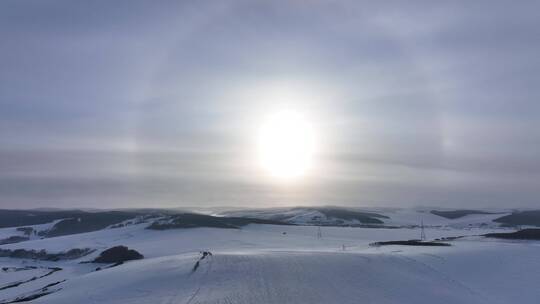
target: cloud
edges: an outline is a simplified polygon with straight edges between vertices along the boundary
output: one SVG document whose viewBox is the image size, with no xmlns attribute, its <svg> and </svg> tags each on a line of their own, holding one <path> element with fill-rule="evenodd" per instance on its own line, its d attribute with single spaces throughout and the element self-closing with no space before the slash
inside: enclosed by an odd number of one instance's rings
<svg viewBox="0 0 540 304">
<path fill-rule="evenodd" d="M 89 203 L 124 206 L 149 202 L 159 205 L 188 204 L 289 204 L 302 203 L 357 204 L 490 204 L 494 206 L 532 205 L 538 195 L 540 142 L 539 62 L 540 38 L 539 4 L 529 0 L 513 6 L 503 1 L 463 1 L 441 4 L 425 1 L 376 3 L 369 1 L 290 1 L 283 3 L 243 1 L 204 3 L 193 1 L 162 1 L 159 6 L 143 1 L 75 3 L 68 1 L 41 2 L 8 0 L 0 2 L 0 40 L 0 177 L 4 183 L 0 200 L 5 206 L 82 205 Z M 296 185 L 280 188 L 264 177 L 252 160 L 254 131 L 265 114 L 289 106 L 311 117 L 325 147 L 317 159 L 320 167 L 313 175 Z"/>
</svg>

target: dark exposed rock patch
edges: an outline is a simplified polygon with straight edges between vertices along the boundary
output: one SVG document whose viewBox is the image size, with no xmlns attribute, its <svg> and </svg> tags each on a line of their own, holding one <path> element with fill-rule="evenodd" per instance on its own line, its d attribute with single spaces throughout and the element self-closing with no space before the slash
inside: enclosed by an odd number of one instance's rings
<svg viewBox="0 0 540 304">
<path fill-rule="evenodd" d="M 290 225 L 279 221 L 248 218 L 230 217 L 219 217 L 200 214 L 188 213 L 173 215 L 154 222 L 146 229 L 161 230 L 180 228 L 213 227 L 211 228 L 238 228 L 250 224 L 263 224 L 286 225 Z"/>
<path fill-rule="evenodd" d="M 444 237 L 435 239 L 435 241 L 452 241 L 463 238 L 464 237 L 466 236 L 452 236 L 450 237 Z"/>
<path fill-rule="evenodd" d="M 86 213 L 80 214 L 75 217 L 62 220 L 54 225 L 50 230 L 46 231 L 44 236 L 48 237 L 52 237 L 73 234 L 95 231 L 103 229 L 109 226 L 126 220 L 132 218 L 137 215 L 129 212 L 109 211 L 111 212 Z"/>
<path fill-rule="evenodd" d="M 143 259 L 145 257 L 135 250 L 129 249 L 125 246 L 117 246 L 108 249 L 102 252 L 97 258 L 92 261 L 95 263 L 122 263 L 126 261 L 133 260 Z"/>
<path fill-rule="evenodd" d="M 446 211 L 432 210 L 431 213 L 435 215 L 443 217 L 449 219 L 455 219 L 463 217 L 467 215 L 476 214 L 494 214 L 492 213 L 483 211 L 475 210 L 458 210 Z"/>
<path fill-rule="evenodd" d="M 26 280 L 22 280 L 14 282 L 9 283 L 2 286 L 0 286 L 0 290 L 3 290 L 11 288 L 17 287 L 20 285 L 46 277 L 53 274 L 54 273 L 62 270 L 62 268 L 56 267 L 50 267 L 46 269 L 50 270 L 45 274 L 38 277 L 35 276 L 31 278 Z M 37 267 L 34 267 L 30 268 L 25 268 L 17 270 L 16 271 L 26 270 L 33 269 L 37 269 Z"/>
<path fill-rule="evenodd" d="M 27 266 L 23 267 L 2 267 L 2 271 L 5 272 L 15 272 L 28 270 L 32 269 L 36 269 L 39 267 L 35 266 Z"/>
<path fill-rule="evenodd" d="M 24 302 L 28 302 L 61 290 L 61 288 L 52 288 L 64 282 L 67 280 L 61 280 L 63 281 L 59 281 L 48 284 L 46 286 L 25 294 L 17 296 L 16 298 L 9 300 L 0 301 L 0 304 L 19 303 Z"/>
<path fill-rule="evenodd" d="M 403 241 L 387 241 L 371 243 L 370 246 L 375 246 L 396 245 L 417 246 L 451 246 L 450 244 L 441 242 L 431 241 L 410 240 L 407 240 Z"/>
<path fill-rule="evenodd" d="M 533 229 L 525 229 L 514 232 L 508 233 L 489 233 L 484 235 L 485 237 L 494 238 L 505 239 L 526 240 L 540 240 L 540 229 L 536 229 L 532 228 Z"/>
<path fill-rule="evenodd" d="M 0 239 L 0 245 L 10 244 L 15 243 L 21 242 L 29 240 L 29 238 L 28 237 L 18 236 L 11 236 L 9 237 L 4 239 Z"/>
<path fill-rule="evenodd" d="M 89 212 L 78 210 L 56 210 L 52 211 L 36 210 L 10 210 L 0 209 L 0 228 L 25 226 L 49 223 L 55 220 L 66 219 L 81 219 L 81 225 L 76 225 L 75 227 L 59 226 L 57 232 L 46 236 L 55 236 L 59 235 L 72 234 L 69 230 L 65 230 L 65 228 L 71 228 L 78 229 L 79 232 L 72 233 L 87 232 L 103 228 L 110 225 L 141 215 L 141 212 L 131 211 L 109 211 Z"/>
<path fill-rule="evenodd" d="M 540 210 L 530 210 L 532 211 L 527 211 L 515 212 L 509 215 L 503 216 L 494 220 L 494 222 L 500 223 L 509 226 L 518 226 L 525 225 L 536 226 L 540 226 Z"/>
<path fill-rule="evenodd" d="M 29 236 L 33 233 L 35 233 L 33 228 L 31 227 L 20 227 L 15 230 L 25 233 L 24 234 L 24 235 Z"/>
<path fill-rule="evenodd" d="M 136 225 L 149 222 L 154 219 L 158 218 L 163 215 L 157 214 L 149 214 L 145 215 L 142 215 L 130 220 L 125 221 L 120 223 L 109 226 L 109 228 L 113 229 L 125 227 L 133 225 Z"/>
<path fill-rule="evenodd" d="M 309 208 L 318 211 L 322 213 L 328 217 L 341 219 L 346 220 L 357 220 L 363 224 L 381 224 L 385 223 L 379 219 L 387 219 L 390 217 L 372 212 L 365 212 L 352 210 L 341 208 L 335 208 L 325 207 L 323 208 Z"/>
<path fill-rule="evenodd" d="M 25 259 L 32 259 L 49 261 L 70 260 L 76 259 L 84 256 L 89 254 L 95 250 L 88 248 L 75 248 L 65 252 L 55 253 L 48 253 L 44 250 L 35 250 L 17 249 L 13 250 L 7 249 L 0 249 L 0 257 L 5 257 Z"/>
</svg>

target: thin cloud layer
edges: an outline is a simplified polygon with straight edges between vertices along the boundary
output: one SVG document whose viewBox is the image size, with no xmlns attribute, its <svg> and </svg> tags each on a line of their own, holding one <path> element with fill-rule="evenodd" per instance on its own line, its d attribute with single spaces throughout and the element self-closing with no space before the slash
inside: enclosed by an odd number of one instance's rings
<svg viewBox="0 0 540 304">
<path fill-rule="evenodd" d="M 232 205 L 256 207 L 305 204 L 376 205 L 406 206 L 421 205 L 513 207 L 535 206 L 540 193 L 540 86 L 540 5 L 533 0 L 511 4 L 505 1 L 461 1 L 443 4 L 426 1 L 376 3 L 372 1 L 290 1 L 284 2 L 222 1 L 214 3 L 195 1 L 94 1 L 82 4 L 71 1 L 5 1 L 0 2 L 0 203 L 1 207 L 124 207 L 145 206 Z M 314 172 L 302 180 L 286 186 L 266 178 L 254 160 L 255 131 L 264 117 L 282 109 L 293 109 L 307 115 L 318 131 L 321 145 Z"/>
</svg>

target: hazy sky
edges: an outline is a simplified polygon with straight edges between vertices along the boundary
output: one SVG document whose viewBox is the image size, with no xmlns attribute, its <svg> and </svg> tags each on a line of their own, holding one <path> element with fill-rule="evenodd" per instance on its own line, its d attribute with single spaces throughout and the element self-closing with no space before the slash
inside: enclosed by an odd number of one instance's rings
<svg viewBox="0 0 540 304">
<path fill-rule="evenodd" d="M 447 207 L 539 207 L 540 203 L 540 3 L 536 1 L 122 1 L 1 0 L 0 5 L 0 208 L 60 207 L 136 207 L 233 205 L 255 207 L 312 204 L 328 204 L 358 206 L 398 206 L 435 205 Z M 285 109 L 301 113 L 314 125 L 319 144 L 312 172 L 301 179 L 286 183 L 268 178 L 255 162 L 256 130 L 267 115 Z"/>
</svg>

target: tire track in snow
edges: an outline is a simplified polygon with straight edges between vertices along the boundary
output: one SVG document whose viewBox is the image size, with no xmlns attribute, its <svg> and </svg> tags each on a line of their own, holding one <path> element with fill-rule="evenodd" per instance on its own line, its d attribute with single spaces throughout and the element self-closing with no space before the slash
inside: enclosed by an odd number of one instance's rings
<svg viewBox="0 0 540 304">
<path fill-rule="evenodd" d="M 186 304 L 189 304 L 193 302 L 193 301 L 197 296 L 202 288 L 203 284 L 206 282 L 212 267 L 213 259 L 211 255 L 207 255 L 205 259 L 201 260 L 200 257 L 197 261 L 197 263 L 199 263 L 204 260 L 205 260 L 209 261 L 206 263 L 207 267 L 206 271 L 204 273 L 201 278 L 198 279 L 199 282 L 198 282 L 196 290 L 193 293 L 187 300 Z M 180 291 L 177 291 L 176 293 L 172 295 L 169 299 L 161 303 L 168 304 L 175 304 L 180 303 Z M 200 268 L 204 265 L 200 265 L 200 266 L 196 268 L 199 269 L 199 274 L 200 272 Z M 195 269 L 190 275 L 190 276 L 196 273 Z"/>
<path fill-rule="evenodd" d="M 426 263 L 410 257 L 403 255 L 392 255 L 397 257 L 414 263 L 420 265 L 425 268 L 433 272 L 438 274 L 440 277 L 448 282 L 466 290 L 471 294 L 481 299 L 486 303 L 490 303 L 488 299 L 484 297 L 484 296 L 462 282 L 441 271 Z"/>
<path fill-rule="evenodd" d="M 206 259 L 209 260 L 207 269 L 204 275 L 200 280 L 204 282 L 199 283 L 199 285 L 195 292 L 193 294 L 188 300 L 186 303 L 187 304 L 191 304 L 193 300 L 197 297 L 203 285 L 208 278 L 210 271 L 212 267 L 213 259 L 212 255 L 210 255 L 206 256 Z"/>
</svg>

